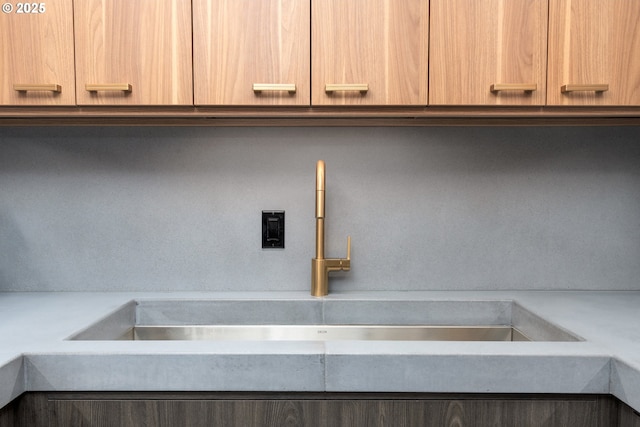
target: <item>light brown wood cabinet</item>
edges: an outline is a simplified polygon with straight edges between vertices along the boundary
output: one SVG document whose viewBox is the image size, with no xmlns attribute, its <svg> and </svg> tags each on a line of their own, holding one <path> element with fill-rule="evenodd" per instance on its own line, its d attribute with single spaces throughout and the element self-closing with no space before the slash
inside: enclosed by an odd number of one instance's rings
<svg viewBox="0 0 640 427">
<path fill-rule="evenodd" d="M 428 41 L 429 0 L 313 0 L 311 13 L 312 65 L 312 105 L 382 105 L 427 106 Z"/>
<path fill-rule="evenodd" d="M 310 105 L 310 0 L 193 0 L 194 88 L 195 105 Z"/>
<path fill-rule="evenodd" d="M 548 93 L 547 94 L 547 105 L 596 105 L 601 106 L 640 105 L 640 0 L 550 0 Z"/>
<path fill-rule="evenodd" d="M 75 2 L 74 11 L 76 61 L 76 92 L 78 105 L 193 105 L 191 0 L 84 0 Z"/>
<path fill-rule="evenodd" d="M 0 125 L 43 123 L 98 124 L 118 118 L 120 123 L 271 125 L 275 118 L 283 125 L 354 124 L 416 125 L 471 124 L 539 124 L 640 124 L 640 0 L 149 0 L 49 0 L 44 3 L 24 3 L 4 2 L 5 7 L 23 7 L 22 12 L 4 10 L 0 17 Z"/>
<path fill-rule="evenodd" d="M 0 19 L 0 62 L 2 69 L 0 73 L 0 105 L 75 105 L 74 55 L 73 40 L 73 0 L 50 0 L 42 3 L 17 3 L 9 2 L 3 3 Z"/>
<path fill-rule="evenodd" d="M 546 84 L 548 0 L 431 0 L 430 18 L 431 22 L 429 88 L 429 105 L 545 105 Z"/>
<path fill-rule="evenodd" d="M 339 0 L 262 0 L 258 2 L 246 0 L 194 0 L 194 97 L 196 105 L 400 105 L 427 105 L 428 29 L 428 0 L 352 0 L 347 2 Z"/>
</svg>

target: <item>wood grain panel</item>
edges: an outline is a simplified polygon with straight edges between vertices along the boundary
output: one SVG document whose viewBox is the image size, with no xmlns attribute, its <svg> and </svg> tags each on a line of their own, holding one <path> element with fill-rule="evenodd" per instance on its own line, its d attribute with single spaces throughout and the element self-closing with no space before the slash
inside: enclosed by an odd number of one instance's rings
<svg viewBox="0 0 640 427">
<path fill-rule="evenodd" d="M 544 105 L 546 97 L 546 49 L 548 4 L 547 0 L 431 0 L 431 35 L 430 39 L 429 104 L 434 105 Z M 492 92 L 489 87 L 494 84 L 535 84 L 538 88 L 530 93 L 521 90 Z"/>
<path fill-rule="evenodd" d="M 440 426 L 463 427 L 467 426 L 624 427 L 640 426 L 640 416 L 628 406 L 609 395 L 436 394 L 428 393 L 317 393 L 150 392 L 29 392 L 0 410 L 0 427 L 111 426 L 209 426 L 240 427 L 298 426 L 367 427 Z"/>
<path fill-rule="evenodd" d="M 196 105 L 310 105 L 310 4 L 309 0 L 193 0 L 194 20 L 194 96 Z M 252 89 L 253 83 L 266 84 L 295 84 L 297 92 L 279 91 L 265 91 L 256 94 Z"/>
<path fill-rule="evenodd" d="M 312 105 L 427 105 L 428 58 L 428 0 L 313 0 L 312 5 Z M 330 95 L 325 92 L 325 84 L 364 84 L 370 85 L 367 94 L 356 91 L 336 92 Z"/>
<path fill-rule="evenodd" d="M 616 425 L 617 413 L 612 398 L 531 398 L 527 399 L 509 398 L 475 398 L 459 399 L 427 398 L 387 399 L 383 397 L 352 399 L 347 398 L 303 399 L 293 397 L 273 399 L 253 399 L 249 397 L 243 400 L 218 398 L 213 400 L 188 399 L 132 400 L 51 400 L 51 426 L 82 426 L 115 425 L 122 427 L 146 425 L 163 426 L 189 425 L 195 427 L 234 427 L 307 426 L 358 427 L 449 426 L 453 427 L 476 426 L 580 427 L 610 427 Z"/>
<path fill-rule="evenodd" d="M 78 105 L 193 105 L 192 82 L 191 0 L 84 0 L 75 2 L 76 82 Z M 116 91 L 89 92 L 85 88 L 85 84 L 111 84 L 115 83 L 131 84 L 132 92 Z"/>
<path fill-rule="evenodd" d="M 549 105 L 640 105 L 640 24 L 640 0 L 550 0 L 548 93 L 547 97 Z M 561 86 L 570 84 L 609 84 L 609 90 L 602 92 L 585 91 L 562 93 Z"/>
<path fill-rule="evenodd" d="M 618 411 L 618 427 L 640 427 L 640 413 L 634 410 L 628 406 L 624 404 L 620 404 Z"/>
<path fill-rule="evenodd" d="M 45 9 L 34 13 L 20 13 L 16 2 L 2 3 L 14 6 L 10 13 L 0 12 L 0 66 L 2 70 L 0 74 L 0 104 L 7 105 L 75 105 L 74 53 L 73 40 L 73 0 L 49 0 L 44 3 Z M 60 92 L 42 90 L 23 92 L 14 91 L 13 84 L 57 84 L 61 86 Z"/>
</svg>

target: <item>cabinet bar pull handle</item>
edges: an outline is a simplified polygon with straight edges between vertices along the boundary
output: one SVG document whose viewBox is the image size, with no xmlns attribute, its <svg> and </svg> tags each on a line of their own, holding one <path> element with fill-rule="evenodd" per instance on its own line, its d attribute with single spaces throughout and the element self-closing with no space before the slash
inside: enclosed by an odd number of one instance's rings
<svg viewBox="0 0 640 427">
<path fill-rule="evenodd" d="M 263 91 L 286 91 L 292 94 L 296 93 L 296 84 L 265 84 L 253 83 L 253 91 L 256 93 L 260 93 Z"/>
<path fill-rule="evenodd" d="M 62 88 L 60 84 L 13 84 L 13 89 L 20 92 L 33 91 L 42 91 L 61 92 Z"/>
<path fill-rule="evenodd" d="M 325 93 L 332 93 L 338 91 L 358 91 L 362 93 L 362 94 L 367 93 L 369 89 L 368 84 L 326 84 L 325 89 Z"/>
<path fill-rule="evenodd" d="M 608 91 L 610 85 L 606 84 L 569 84 L 561 86 L 561 93 L 580 91 L 588 91 L 601 92 Z"/>
<path fill-rule="evenodd" d="M 85 84 L 85 89 L 90 92 L 107 91 L 117 91 L 132 92 L 132 85 L 125 83 L 117 83 L 115 84 Z"/>
<path fill-rule="evenodd" d="M 495 83 L 490 86 L 490 91 L 495 93 L 502 91 L 517 91 L 532 92 L 537 90 L 537 84 L 533 83 L 533 84 L 509 83 Z"/>
</svg>

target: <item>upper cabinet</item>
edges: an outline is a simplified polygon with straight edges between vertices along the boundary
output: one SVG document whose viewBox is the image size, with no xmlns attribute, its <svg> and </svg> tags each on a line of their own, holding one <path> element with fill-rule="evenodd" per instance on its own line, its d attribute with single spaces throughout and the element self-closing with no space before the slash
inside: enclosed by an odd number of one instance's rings
<svg viewBox="0 0 640 427">
<path fill-rule="evenodd" d="M 640 0 L 550 0 L 549 53 L 549 64 L 547 104 L 552 105 L 640 105 Z"/>
<path fill-rule="evenodd" d="M 428 42 L 429 0 L 313 0 L 311 5 L 312 75 L 312 105 L 413 105 L 425 106 L 427 102 Z"/>
<path fill-rule="evenodd" d="M 50 0 L 30 3 L 4 0 L 0 22 L 0 124 L 23 123 L 25 118 L 101 124 L 98 119 L 120 117 L 133 124 L 156 120 L 161 123 L 210 124 L 226 123 L 271 124 L 272 118 L 292 124 L 351 123 L 342 119 L 398 125 L 481 123 L 492 117 L 495 123 L 592 124 L 592 118 L 603 124 L 640 124 L 640 0 Z"/>
<path fill-rule="evenodd" d="M 191 0 L 83 0 L 74 2 L 76 65 L 76 83 L 77 101 L 79 105 L 193 105 Z"/>
<path fill-rule="evenodd" d="M 3 3 L 0 15 L 0 63 L 2 67 L 0 71 L 0 103 L 4 105 L 75 105 L 74 53 L 73 40 L 73 0 L 49 0 L 41 3 L 17 3 L 7 2 Z"/>
<path fill-rule="evenodd" d="M 429 86 L 429 104 L 434 105 L 545 105 L 546 83 L 548 0 L 431 0 L 431 24 Z"/>
<path fill-rule="evenodd" d="M 193 0 L 194 94 L 195 105 L 310 105 L 310 0 Z"/>
</svg>

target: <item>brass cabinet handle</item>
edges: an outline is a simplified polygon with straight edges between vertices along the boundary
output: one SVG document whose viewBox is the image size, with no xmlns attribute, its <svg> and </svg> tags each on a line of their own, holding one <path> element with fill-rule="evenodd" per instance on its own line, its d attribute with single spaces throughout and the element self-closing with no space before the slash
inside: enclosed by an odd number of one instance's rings
<svg viewBox="0 0 640 427">
<path fill-rule="evenodd" d="M 61 92 L 62 87 L 58 84 L 13 84 L 13 89 L 20 92 L 33 91 L 42 91 Z"/>
<path fill-rule="evenodd" d="M 358 91 L 362 93 L 362 94 L 367 93 L 369 89 L 368 84 L 326 84 L 325 89 L 325 93 L 332 93 L 338 91 Z"/>
<path fill-rule="evenodd" d="M 253 83 L 253 91 L 258 94 L 264 91 L 286 91 L 292 94 L 296 93 L 296 84 L 265 84 Z"/>
<path fill-rule="evenodd" d="M 502 91 L 517 91 L 532 92 L 537 90 L 537 84 L 533 83 L 533 84 L 509 83 L 495 83 L 490 86 L 490 91 L 494 93 Z"/>
<path fill-rule="evenodd" d="M 85 89 L 90 92 L 107 91 L 117 91 L 132 92 L 132 85 L 127 83 L 117 83 L 115 84 L 85 84 Z"/>
<path fill-rule="evenodd" d="M 569 84 L 561 86 L 561 92 L 563 93 L 579 91 L 586 91 L 603 92 L 609 89 L 609 84 Z"/>
</svg>

